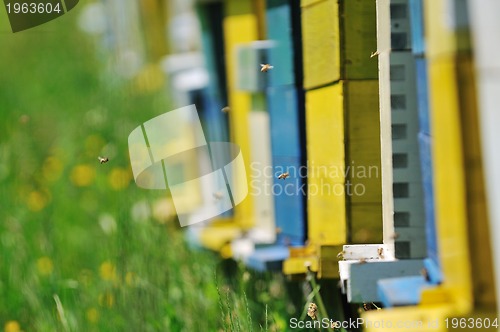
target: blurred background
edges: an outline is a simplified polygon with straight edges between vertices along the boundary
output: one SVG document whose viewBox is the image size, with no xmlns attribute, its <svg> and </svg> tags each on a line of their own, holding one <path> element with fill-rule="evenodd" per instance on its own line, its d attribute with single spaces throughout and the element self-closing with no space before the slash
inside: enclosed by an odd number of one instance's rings
<svg viewBox="0 0 500 332">
<path fill-rule="evenodd" d="M 401 331 L 400 322 L 406 322 L 405 331 L 498 330 L 500 228 L 498 135 L 500 83 L 498 1 L 492 0 L 104 0 L 88 0 L 53 21 L 13 34 L 5 11 L 0 12 L 0 324 L 5 332 L 35 331 L 291 331 L 291 320 L 312 323 L 324 318 L 342 321 L 365 319 L 364 331 Z M 185 190 L 185 214 L 178 215 L 168 190 L 144 190 L 137 186 L 130 166 L 128 136 L 139 125 L 164 113 L 191 104 L 196 106 L 207 142 L 234 142 L 242 151 L 249 193 L 240 205 L 206 222 L 180 228 L 179 217 L 198 218 L 221 202 L 220 193 L 212 193 L 202 183 Z M 180 178 L 205 168 L 205 160 L 180 164 Z M 361 327 L 339 328 L 301 324 L 299 330 L 360 331 Z M 102 164 L 97 157 L 110 159 Z"/>
</svg>

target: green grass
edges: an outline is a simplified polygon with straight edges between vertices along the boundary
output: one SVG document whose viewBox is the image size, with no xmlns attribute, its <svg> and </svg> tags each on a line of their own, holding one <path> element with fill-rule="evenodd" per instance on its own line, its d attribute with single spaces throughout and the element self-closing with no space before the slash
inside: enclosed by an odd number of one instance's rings
<svg viewBox="0 0 500 332">
<path fill-rule="evenodd" d="M 15 34 L 10 33 L 4 12 L 0 13 L 0 314 L 0 327 L 13 332 L 17 322 L 23 331 L 266 331 L 285 330 L 288 318 L 299 314 L 295 306 L 302 307 L 303 303 L 292 303 L 288 295 L 289 286 L 280 274 L 260 274 L 248 271 L 239 264 L 221 260 L 217 255 L 206 251 L 190 249 L 172 211 L 160 217 L 153 212 L 161 200 L 169 202 L 166 192 L 141 190 L 131 181 L 127 145 L 127 136 L 138 124 L 170 109 L 164 90 L 139 94 L 103 68 L 110 54 L 98 52 L 95 44 L 77 31 L 75 20 L 78 8 L 57 20 L 28 31 Z M 102 165 L 97 162 L 97 156 L 104 153 L 110 156 L 110 162 Z"/>
</svg>

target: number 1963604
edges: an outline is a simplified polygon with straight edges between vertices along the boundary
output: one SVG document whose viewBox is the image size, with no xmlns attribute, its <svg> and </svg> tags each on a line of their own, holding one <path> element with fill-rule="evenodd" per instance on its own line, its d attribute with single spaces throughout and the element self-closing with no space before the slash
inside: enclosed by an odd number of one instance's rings
<svg viewBox="0 0 500 332">
<path fill-rule="evenodd" d="M 446 318 L 445 321 L 446 327 L 450 329 L 455 329 L 459 328 L 464 329 L 464 328 L 473 329 L 487 329 L 492 328 L 497 329 L 499 326 L 498 322 L 498 318 L 491 319 L 489 318 L 465 318 Z"/>
<path fill-rule="evenodd" d="M 6 6 L 8 14 L 14 13 L 16 14 L 20 13 L 27 14 L 60 13 L 62 10 L 59 2 L 54 5 L 51 3 L 37 3 L 31 2 L 33 3 L 7 3 Z"/>
</svg>

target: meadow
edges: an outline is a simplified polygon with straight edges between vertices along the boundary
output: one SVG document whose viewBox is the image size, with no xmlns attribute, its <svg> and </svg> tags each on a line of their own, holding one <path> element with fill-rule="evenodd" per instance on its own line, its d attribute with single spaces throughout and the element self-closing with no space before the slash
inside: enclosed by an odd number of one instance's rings
<svg viewBox="0 0 500 332">
<path fill-rule="evenodd" d="M 0 326 L 5 332 L 32 331 L 267 331 L 286 330 L 289 318 L 302 315 L 305 303 L 300 283 L 286 281 L 280 273 L 258 273 L 247 270 L 237 262 L 223 260 L 214 253 L 190 247 L 185 239 L 184 229 L 180 229 L 168 192 L 144 190 L 137 187 L 132 178 L 127 147 L 127 136 L 138 124 L 170 109 L 165 88 L 152 91 L 119 79 L 109 68 L 109 54 L 100 53 L 94 42 L 79 32 L 75 23 L 76 12 L 26 32 L 11 34 L 5 14 L 0 13 L 0 32 Z M 109 156 L 109 162 L 101 165 L 96 158 L 101 155 Z"/>
</svg>

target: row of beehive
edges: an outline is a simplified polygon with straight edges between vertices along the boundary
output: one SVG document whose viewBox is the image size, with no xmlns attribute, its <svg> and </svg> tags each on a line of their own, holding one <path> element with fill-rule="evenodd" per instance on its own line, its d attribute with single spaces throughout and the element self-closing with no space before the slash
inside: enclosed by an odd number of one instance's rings
<svg viewBox="0 0 500 332">
<path fill-rule="evenodd" d="M 382 241 L 382 217 L 379 110 L 378 103 L 377 59 L 370 56 L 376 49 L 376 27 L 375 4 L 369 1 L 339 3 L 335 1 L 303 1 L 301 5 L 290 1 L 268 1 L 259 13 L 250 1 L 225 1 L 224 7 L 215 5 L 200 5 L 202 17 L 213 10 L 224 10 L 223 34 L 228 87 L 229 125 L 232 140 L 240 146 L 245 157 L 250 193 L 245 202 L 235 208 L 234 218 L 201 231 L 200 240 L 205 246 L 245 258 L 248 263 L 258 268 L 279 267 L 285 259 L 284 273 L 305 273 L 304 262 L 309 262 L 314 270 L 331 277 L 338 275 L 336 266 L 336 255 L 345 243 L 369 243 Z M 272 190 L 262 195 L 253 195 L 254 185 L 264 191 L 263 185 L 271 185 Z M 216 51 L 214 42 L 204 49 L 208 59 L 213 59 Z M 259 72 L 260 64 L 270 62 L 275 67 L 266 73 Z M 250 239 L 230 240 L 240 234 L 239 229 L 247 230 Z M 253 249 L 252 244 L 273 242 L 276 246 Z M 288 172 L 291 176 L 283 181 L 277 181 L 278 172 Z M 276 239 L 268 234 L 262 242 L 261 234 L 277 232 Z M 263 175 L 270 166 L 273 170 L 271 177 Z M 255 41 L 264 37 L 270 41 Z M 213 78 L 221 74 L 213 72 Z M 324 261 L 319 253 L 324 252 Z"/>
<path fill-rule="evenodd" d="M 199 241 L 207 247 L 221 251 L 225 255 L 244 259 L 247 264 L 258 269 L 282 269 L 285 274 L 299 274 L 311 269 L 323 277 L 338 277 L 337 256 L 345 244 L 373 243 L 375 246 L 346 246 L 340 269 L 346 271 L 348 299 L 353 302 L 382 301 L 386 306 L 423 304 L 422 309 L 409 308 L 369 313 L 365 317 L 373 319 L 423 318 L 427 320 L 469 313 L 474 305 L 495 305 L 491 257 L 479 142 L 478 115 L 475 95 L 473 63 L 467 36 L 468 28 L 466 2 L 409 0 L 351 1 L 318 0 L 288 1 L 228 1 L 221 4 L 201 4 L 200 17 L 218 10 L 221 29 L 207 30 L 205 55 L 213 63 L 223 47 L 227 72 L 210 70 L 212 83 L 227 80 L 230 138 L 242 148 L 246 163 L 248 181 L 261 190 L 267 185 L 282 187 L 279 194 L 272 191 L 263 195 L 251 195 L 235 209 L 234 216 L 222 219 L 199 231 Z M 268 167 L 291 174 L 287 180 L 279 181 L 274 170 L 270 177 L 263 172 Z M 219 103 L 211 105 L 215 111 L 224 103 L 224 88 L 220 85 L 211 92 L 219 96 Z M 275 67 L 266 73 L 259 72 L 261 63 L 269 63 Z M 289 196 L 283 189 L 288 183 L 293 187 Z M 374 258 L 375 264 L 363 264 L 362 260 Z M 434 310 L 429 309 L 430 303 L 442 303 Z M 334 192 L 337 184 L 344 188 L 341 193 Z M 481 259 L 474 259 L 472 247 Z M 307 167 L 307 177 L 299 171 Z M 305 195 L 298 189 L 306 187 Z M 426 276 L 420 274 L 425 266 Z M 355 189 L 363 188 L 362 195 Z"/>
<path fill-rule="evenodd" d="M 202 29 L 203 61 L 194 53 L 181 56 L 181 67 L 204 66 L 209 75 L 192 75 L 183 90 L 188 91 L 182 100 L 197 103 L 208 141 L 226 141 L 229 135 L 240 147 L 245 158 L 250 194 L 234 211 L 195 231 L 200 243 L 227 256 L 244 259 L 247 264 L 258 269 L 281 269 L 288 274 L 305 273 L 308 267 L 323 277 L 337 277 L 339 269 L 346 274 L 344 289 L 352 302 L 381 301 L 386 307 L 405 305 L 410 307 L 366 313 L 365 318 L 373 320 L 440 321 L 439 330 L 444 330 L 443 317 L 469 314 L 474 309 L 476 315 L 488 315 L 495 306 L 493 269 L 489 238 L 493 236 L 493 247 L 499 252 L 498 232 L 489 232 L 487 206 L 491 209 L 492 230 L 498 230 L 500 211 L 493 198 L 500 187 L 495 149 L 499 134 L 495 127 L 500 66 L 494 42 L 489 42 L 490 29 L 500 30 L 494 14 L 500 10 L 494 0 L 455 1 L 435 0 L 380 0 L 376 1 L 292 0 L 226 0 L 222 2 L 200 2 L 198 9 Z M 262 174 L 268 166 L 291 173 L 287 180 L 277 180 L 274 170 L 270 177 Z M 479 59 L 473 59 L 468 35 L 471 28 L 479 46 Z M 163 45 L 150 38 L 149 51 L 155 59 L 163 53 Z M 283 189 L 279 194 L 256 195 L 251 188 L 262 190 L 269 185 Z M 268 62 L 275 67 L 266 73 L 259 72 L 261 62 Z M 347 194 L 348 184 L 352 190 L 363 188 L 363 194 Z M 476 84 L 475 65 L 478 73 L 479 98 L 475 96 Z M 495 267 L 500 275 L 500 254 L 496 254 Z M 489 207 L 486 203 L 485 177 L 490 196 Z M 343 251 L 344 258 L 337 267 L 337 253 Z M 292 196 L 283 190 L 288 184 L 292 185 Z M 230 110 L 227 114 L 220 111 L 227 104 Z M 338 184 L 344 189 L 339 195 L 335 190 Z M 370 246 L 343 245 L 374 243 Z M 471 27 L 468 20 L 471 13 L 474 23 Z M 311 172 L 303 177 L 304 166 Z M 365 258 L 376 263 L 362 264 Z M 428 278 L 420 275 L 423 266 Z M 426 330 L 418 325 L 414 331 Z M 483 159 L 487 161 L 483 175 Z"/>
</svg>

